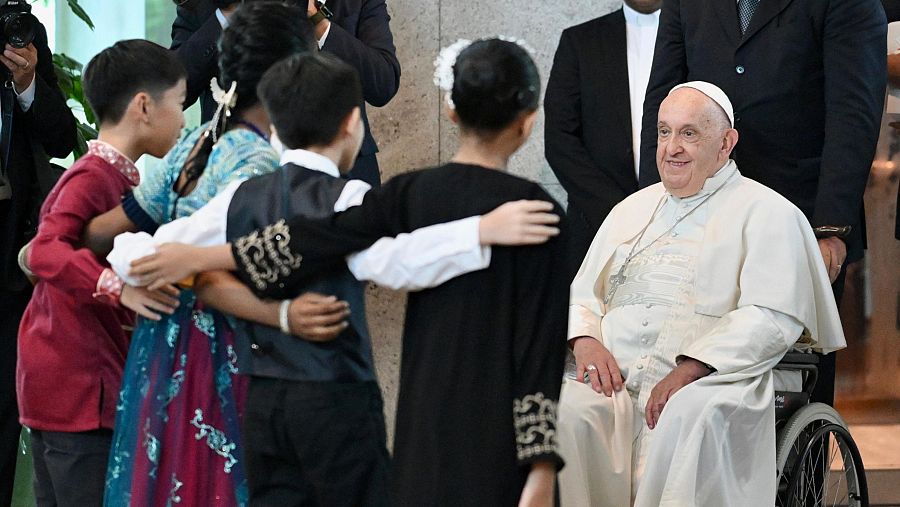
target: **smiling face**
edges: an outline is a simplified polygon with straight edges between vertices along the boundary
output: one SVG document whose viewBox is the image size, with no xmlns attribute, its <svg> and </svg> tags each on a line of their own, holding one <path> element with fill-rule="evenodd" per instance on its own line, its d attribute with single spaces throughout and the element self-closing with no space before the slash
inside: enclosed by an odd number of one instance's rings
<svg viewBox="0 0 900 507">
<path fill-rule="evenodd" d="M 668 191 L 676 197 L 688 197 L 700 191 L 706 179 L 715 174 L 727 161 L 738 139 L 737 131 L 731 128 L 724 111 L 711 99 L 698 90 L 691 88 L 681 88 L 671 93 L 661 104 L 658 117 L 658 133 L 657 164 L 661 180 Z"/>
</svg>

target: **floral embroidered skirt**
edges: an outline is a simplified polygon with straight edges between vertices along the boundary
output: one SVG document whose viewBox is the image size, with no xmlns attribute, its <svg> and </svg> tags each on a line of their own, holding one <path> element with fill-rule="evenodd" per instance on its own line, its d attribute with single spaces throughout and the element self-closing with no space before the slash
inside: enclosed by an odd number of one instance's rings
<svg viewBox="0 0 900 507">
<path fill-rule="evenodd" d="M 179 505 L 246 506 L 248 497 L 239 432 L 247 381 L 237 373 L 232 326 L 221 313 L 203 306 L 190 290 L 184 290 L 176 313 L 157 322 L 140 319 L 133 336 L 124 372 L 116 418 L 116 426 L 107 474 L 105 506 L 175 506 Z"/>
</svg>

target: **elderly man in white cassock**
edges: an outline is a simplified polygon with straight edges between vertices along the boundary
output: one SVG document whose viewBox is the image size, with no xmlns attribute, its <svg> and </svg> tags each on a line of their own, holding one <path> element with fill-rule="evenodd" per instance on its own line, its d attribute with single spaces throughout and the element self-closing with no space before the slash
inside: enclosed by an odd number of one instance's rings
<svg viewBox="0 0 900 507">
<path fill-rule="evenodd" d="M 614 208 L 598 232 L 571 288 L 569 343 L 575 356 L 574 377 L 565 379 L 560 399 L 558 428 L 561 453 L 567 464 L 559 478 L 562 507 L 773 506 L 776 490 L 774 367 L 791 347 L 829 352 L 846 346 L 827 273 L 811 227 L 799 209 L 772 190 L 741 175 L 730 155 L 738 140 L 731 103 L 723 91 L 710 83 L 692 82 L 675 87 L 659 109 L 657 163 L 662 182 L 630 196 Z"/>
</svg>

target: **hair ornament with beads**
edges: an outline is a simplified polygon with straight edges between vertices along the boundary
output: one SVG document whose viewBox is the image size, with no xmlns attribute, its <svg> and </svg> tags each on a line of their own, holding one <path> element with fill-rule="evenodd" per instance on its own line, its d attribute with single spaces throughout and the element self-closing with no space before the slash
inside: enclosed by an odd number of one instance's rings
<svg viewBox="0 0 900 507">
<path fill-rule="evenodd" d="M 219 84 L 217 77 L 210 80 L 210 88 L 213 98 L 218 105 L 210 124 L 210 126 L 205 135 L 213 135 L 213 143 L 216 143 L 218 139 L 217 126 L 220 122 L 230 117 L 231 109 L 237 104 L 237 81 L 233 81 L 228 91 L 223 90 Z"/>
</svg>

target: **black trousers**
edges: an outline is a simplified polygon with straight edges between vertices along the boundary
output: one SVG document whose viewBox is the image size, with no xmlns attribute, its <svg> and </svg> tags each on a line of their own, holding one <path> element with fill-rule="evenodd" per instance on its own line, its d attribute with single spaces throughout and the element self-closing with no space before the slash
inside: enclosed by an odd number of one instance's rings
<svg viewBox="0 0 900 507">
<path fill-rule="evenodd" d="M 15 472 L 20 433 L 19 416 L 17 405 L 15 378 L 17 354 L 17 335 L 21 317 L 30 299 L 31 291 L 13 292 L 0 290 L 0 506 L 10 506 L 15 477 Z"/>
<path fill-rule="evenodd" d="M 75 433 L 31 430 L 31 444 L 33 452 L 34 470 L 34 485 L 37 507 L 83 507 L 102 506 L 107 466 L 113 431 L 108 429 L 99 429 L 94 431 Z"/>
<path fill-rule="evenodd" d="M 378 162 L 375 154 L 369 155 L 360 155 L 357 159 L 352 169 L 348 174 L 348 178 L 362 180 L 369 184 L 374 188 L 381 187 L 381 177 Z"/>
<path fill-rule="evenodd" d="M 381 395 L 376 382 L 345 383 L 325 382 L 299 382 L 251 376 L 243 424 L 246 468 L 252 506 L 307 507 L 376 507 L 389 505 L 388 456 Z"/>
</svg>

